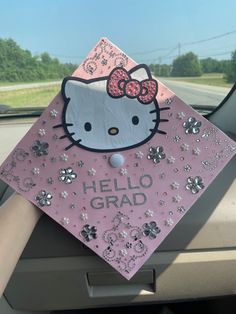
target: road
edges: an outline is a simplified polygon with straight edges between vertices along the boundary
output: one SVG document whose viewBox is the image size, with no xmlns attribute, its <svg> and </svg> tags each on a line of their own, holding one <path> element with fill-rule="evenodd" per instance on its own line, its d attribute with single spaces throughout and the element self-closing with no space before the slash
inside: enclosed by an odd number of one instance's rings
<svg viewBox="0 0 236 314">
<path fill-rule="evenodd" d="M 230 89 L 229 88 L 204 85 L 184 82 L 177 81 L 159 78 L 160 82 L 161 82 L 165 85 L 187 104 L 196 105 L 200 105 L 217 106 L 225 97 L 228 93 Z"/>
<path fill-rule="evenodd" d="M 0 92 L 3 91 L 1 92 L 7 91 L 11 91 L 23 89 L 35 88 L 51 86 L 57 85 L 61 83 L 60 81 L 53 81 L 51 82 L 33 83 L 18 84 L 14 85 L 4 86 L 0 86 Z"/>
<path fill-rule="evenodd" d="M 159 80 L 164 84 L 171 90 L 176 93 L 176 95 L 188 104 L 217 106 L 222 100 L 228 93 L 230 89 L 223 87 L 217 87 L 197 84 L 177 81 L 165 79 L 160 78 Z M 0 91 L 10 91 L 30 88 L 34 88 L 50 86 L 56 85 L 60 84 L 60 81 L 55 81 L 51 82 L 36 83 L 22 84 L 13 85 L 5 86 L 0 86 Z"/>
</svg>

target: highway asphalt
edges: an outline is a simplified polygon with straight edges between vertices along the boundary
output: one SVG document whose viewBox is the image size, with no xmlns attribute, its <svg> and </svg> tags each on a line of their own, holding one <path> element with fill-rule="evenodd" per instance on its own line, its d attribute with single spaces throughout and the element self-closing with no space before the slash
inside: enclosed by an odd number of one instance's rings
<svg viewBox="0 0 236 314">
<path fill-rule="evenodd" d="M 159 78 L 160 82 L 167 86 L 171 90 L 181 99 L 188 104 L 194 105 L 198 105 L 217 106 L 224 98 L 228 93 L 230 89 L 229 88 L 204 85 L 197 84 L 177 81 Z M 0 91 L 10 91 L 29 88 L 34 88 L 46 86 L 51 86 L 60 84 L 60 81 L 55 81 L 51 82 L 36 83 L 22 84 L 13 85 L 5 86 L 0 86 Z"/>
<path fill-rule="evenodd" d="M 213 86 L 204 85 L 184 82 L 177 81 L 164 79 L 160 78 L 160 82 L 164 84 L 180 98 L 188 104 L 193 105 L 198 105 L 217 106 L 226 96 L 230 90 L 229 88 Z"/>
</svg>

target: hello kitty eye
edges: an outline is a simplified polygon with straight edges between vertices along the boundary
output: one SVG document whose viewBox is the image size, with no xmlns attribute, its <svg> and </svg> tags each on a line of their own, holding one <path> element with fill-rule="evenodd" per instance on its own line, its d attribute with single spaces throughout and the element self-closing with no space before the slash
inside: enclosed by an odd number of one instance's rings
<svg viewBox="0 0 236 314">
<path fill-rule="evenodd" d="M 132 118 L 132 122 L 135 126 L 136 125 L 139 123 L 139 119 L 138 116 L 133 116 Z"/>
<path fill-rule="evenodd" d="M 91 123 L 87 122 L 84 124 L 84 129 L 87 131 L 91 131 L 92 127 Z"/>
</svg>

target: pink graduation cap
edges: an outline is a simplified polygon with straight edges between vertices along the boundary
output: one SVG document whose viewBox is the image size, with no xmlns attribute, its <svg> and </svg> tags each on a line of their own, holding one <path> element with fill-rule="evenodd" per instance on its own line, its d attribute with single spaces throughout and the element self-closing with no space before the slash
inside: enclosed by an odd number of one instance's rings
<svg viewBox="0 0 236 314">
<path fill-rule="evenodd" d="M 160 82 L 155 79 L 146 65 L 138 65 L 124 53 L 109 41 L 103 37 L 71 77 L 65 78 L 62 83 L 61 91 L 44 111 L 38 120 L 6 159 L 0 168 L 0 178 L 51 217 L 129 280 L 134 275 L 187 212 L 218 174 L 235 154 L 235 143 L 216 127 L 186 104 Z"/>
</svg>

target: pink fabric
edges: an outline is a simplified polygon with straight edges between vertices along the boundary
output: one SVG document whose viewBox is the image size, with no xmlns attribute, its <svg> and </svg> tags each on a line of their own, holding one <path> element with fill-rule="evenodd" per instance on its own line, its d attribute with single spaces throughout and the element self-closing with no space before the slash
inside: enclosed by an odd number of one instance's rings
<svg viewBox="0 0 236 314">
<path fill-rule="evenodd" d="M 33 203 L 40 207 L 43 211 L 112 266 L 125 277 L 129 279 L 135 274 L 186 213 L 235 154 L 235 143 L 217 128 L 187 105 L 158 80 L 157 100 L 160 110 L 160 128 L 163 133 L 157 133 L 146 143 L 137 147 L 119 152 L 125 159 L 124 165 L 117 168 L 110 166 L 109 159 L 113 153 L 87 151 L 75 145 L 65 152 L 65 148 L 72 142 L 64 134 L 63 128 L 52 128 L 61 124 L 64 105 L 60 92 L 52 101 L 26 135 L 17 145 L 0 167 L 0 178 Z M 114 68 L 122 66 L 128 71 L 136 65 L 134 61 L 128 57 L 108 40 L 102 38 L 73 75 L 83 79 L 97 78 L 109 75 Z"/>
</svg>

